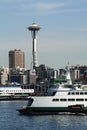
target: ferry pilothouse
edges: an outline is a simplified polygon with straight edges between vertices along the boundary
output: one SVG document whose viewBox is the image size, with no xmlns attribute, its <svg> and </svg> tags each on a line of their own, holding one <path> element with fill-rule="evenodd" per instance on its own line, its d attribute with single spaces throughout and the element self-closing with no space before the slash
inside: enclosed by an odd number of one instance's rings
<svg viewBox="0 0 87 130">
<path fill-rule="evenodd" d="M 28 102 L 27 106 L 22 107 L 22 108 L 16 110 L 18 111 L 22 114 L 31 115 L 36 115 L 53 114 L 58 114 L 62 112 L 63 114 L 63 112 L 66 113 L 64 112 L 73 113 L 87 113 L 87 91 L 85 90 L 75 88 L 71 81 L 70 74 L 69 70 L 68 69 L 66 77 L 67 81 L 67 82 L 58 83 L 51 85 L 51 86 L 48 91 L 48 95 L 46 96 L 33 96 L 28 98 Z"/>
</svg>

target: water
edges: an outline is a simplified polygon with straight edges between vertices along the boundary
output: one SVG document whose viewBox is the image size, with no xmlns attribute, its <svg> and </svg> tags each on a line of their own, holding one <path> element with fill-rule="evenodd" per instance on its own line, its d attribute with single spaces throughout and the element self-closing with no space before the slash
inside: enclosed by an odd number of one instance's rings
<svg viewBox="0 0 87 130">
<path fill-rule="evenodd" d="M 29 116 L 31 117 L 27 116 L 21 115 L 15 110 L 21 107 L 22 106 L 27 104 L 27 101 L 0 101 L 0 130 L 87 130 L 87 116 L 75 115 L 61 115 L 39 116 Z"/>
</svg>

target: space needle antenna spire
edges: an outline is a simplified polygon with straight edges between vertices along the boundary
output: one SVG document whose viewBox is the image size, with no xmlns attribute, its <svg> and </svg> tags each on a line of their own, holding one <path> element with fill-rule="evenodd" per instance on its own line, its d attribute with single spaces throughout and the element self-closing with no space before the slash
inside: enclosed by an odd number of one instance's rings
<svg viewBox="0 0 87 130">
<path fill-rule="evenodd" d="M 31 26 L 28 27 L 28 30 L 31 31 L 32 38 L 32 42 L 33 46 L 32 46 L 33 60 L 33 69 L 34 69 L 38 66 L 37 53 L 37 33 L 40 29 L 40 25 L 39 27 L 34 21 Z"/>
</svg>

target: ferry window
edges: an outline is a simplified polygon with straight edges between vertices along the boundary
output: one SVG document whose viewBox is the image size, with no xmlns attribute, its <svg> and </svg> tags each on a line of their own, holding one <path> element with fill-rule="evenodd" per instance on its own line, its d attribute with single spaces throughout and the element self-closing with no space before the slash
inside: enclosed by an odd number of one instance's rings
<svg viewBox="0 0 87 130">
<path fill-rule="evenodd" d="M 8 93 L 8 90 L 5 91 Z"/>
<path fill-rule="evenodd" d="M 60 99 L 60 101 L 67 101 L 67 99 Z"/>
<path fill-rule="evenodd" d="M 70 92 L 67 94 L 70 95 Z"/>
<path fill-rule="evenodd" d="M 83 95 L 83 92 L 80 92 L 80 95 Z"/>
<path fill-rule="evenodd" d="M 75 95 L 74 91 L 73 93 L 72 91 L 72 95 Z"/>
<path fill-rule="evenodd" d="M 85 95 L 87 95 L 87 92 L 85 92 Z"/>
<path fill-rule="evenodd" d="M 84 99 L 81 99 L 81 101 L 84 101 Z"/>
<path fill-rule="evenodd" d="M 75 99 L 68 99 L 68 101 L 75 101 Z"/>
<path fill-rule="evenodd" d="M 84 99 L 76 99 L 76 101 L 84 101 Z"/>
<path fill-rule="evenodd" d="M 34 100 L 35 99 L 29 98 L 28 105 L 29 106 L 31 106 Z"/>
<path fill-rule="evenodd" d="M 87 101 L 87 99 L 84 100 Z"/>
<path fill-rule="evenodd" d="M 59 99 L 53 99 L 53 101 L 59 101 Z"/>
<path fill-rule="evenodd" d="M 76 92 L 76 95 L 79 95 L 79 92 Z"/>
<path fill-rule="evenodd" d="M 76 99 L 76 101 L 79 101 L 81 99 Z"/>
</svg>

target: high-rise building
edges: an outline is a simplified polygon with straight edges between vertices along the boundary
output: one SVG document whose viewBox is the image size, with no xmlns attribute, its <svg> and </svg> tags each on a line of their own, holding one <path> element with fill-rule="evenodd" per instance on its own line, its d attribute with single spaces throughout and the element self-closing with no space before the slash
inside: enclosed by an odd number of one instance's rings
<svg viewBox="0 0 87 130">
<path fill-rule="evenodd" d="M 25 68 L 25 57 L 24 52 L 20 51 L 22 50 L 15 50 L 17 49 L 9 51 L 9 68 L 17 68 L 15 67 Z"/>
</svg>

